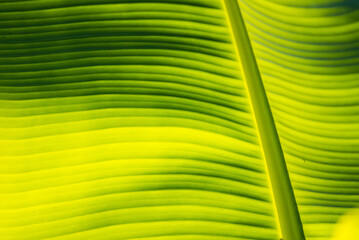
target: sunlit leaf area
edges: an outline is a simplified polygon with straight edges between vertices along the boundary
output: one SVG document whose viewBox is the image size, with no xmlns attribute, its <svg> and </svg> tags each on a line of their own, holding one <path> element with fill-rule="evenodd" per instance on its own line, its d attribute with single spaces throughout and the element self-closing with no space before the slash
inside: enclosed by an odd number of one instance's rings
<svg viewBox="0 0 359 240">
<path fill-rule="evenodd" d="M 358 236 L 358 213 L 354 208 L 359 207 L 359 2 L 355 0 L 61 0 L 0 0 L 0 240 L 7 240 L 216 240 L 355 240 Z M 265 88 L 251 87 L 255 81 Z"/>
</svg>

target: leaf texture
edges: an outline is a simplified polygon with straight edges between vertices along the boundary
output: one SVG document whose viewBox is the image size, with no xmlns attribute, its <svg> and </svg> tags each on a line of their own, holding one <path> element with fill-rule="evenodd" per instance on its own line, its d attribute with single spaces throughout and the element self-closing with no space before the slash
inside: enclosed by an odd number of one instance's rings
<svg viewBox="0 0 359 240">
<path fill-rule="evenodd" d="M 261 150 L 248 99 L 243 83 L 225 14 L 220 1 L 82 1 L 37 0 L 1 2 L 1 67 L 1 141 L 0 239 L 211 239 L 277 239 L 279 235 Z"/>
<path fill-rule="evenodd" d="M 244 0 L 239 2 L 244 15 L 268 95 L 283 148 L 307 239 L 329 239 L 337 219 L 350 208 L 358 206 L 359 202 L 359 117 L 358 113 L 359 101 L 359 51 L 359 9 L 356 1 L 264 1 Z"/>
<path fill-rule="evenodd" d="M 125 239 L 148 240 L 222 240 L 281 239 L 270 185 L 249 96 L 242 75 L 226 11 L 221 0 L 34 0 L 4 1 L 0 5 L 0 239 Z M 359 203 L 359 20 L 359 7 L 356 1 L 334 0 L 238 0 L 243 14 L 277 127 L 307 240 L 322 240 L 330 238 L 334 224 L 341 215 Z"/>
</svg>

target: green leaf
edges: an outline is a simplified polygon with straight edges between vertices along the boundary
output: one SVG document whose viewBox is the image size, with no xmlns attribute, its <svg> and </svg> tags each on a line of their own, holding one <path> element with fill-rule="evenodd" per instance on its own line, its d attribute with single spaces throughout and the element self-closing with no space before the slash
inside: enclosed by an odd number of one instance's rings
<svg viewBox="0 0 359 240">
<path fill-rule="evenodd" d="M 0 1 L 0 239 L 87 239 L 194 240 L 303 239 L 301 220 L 306 239 L 329 239 L 336 222 L 349 208 L 357 206 L 359 201 L 359 119 L 358 114 L 359 10 L 356 2 L 336 0 L 307 0 L 298 2 L 291 0 L 244 0 L 239 2 L 248 33 L 249 39 L 235 1 L 205 0 L 76 0 Z"/>
<path fill-rule="evenodd" d="M 301 218 L 307 239 L 330 239 L 335 223 L 341 215 L 353 207 L 357 207 L 359 202 L 358 167 L 358 114 L 357 110 L 358 102 L 358 44 L 358 10 L 357 3 L 353 1 L 259 1 L 247 0 L 239 3 L 244 16 L 265 86 L 284 152 Z"/>
</svg>

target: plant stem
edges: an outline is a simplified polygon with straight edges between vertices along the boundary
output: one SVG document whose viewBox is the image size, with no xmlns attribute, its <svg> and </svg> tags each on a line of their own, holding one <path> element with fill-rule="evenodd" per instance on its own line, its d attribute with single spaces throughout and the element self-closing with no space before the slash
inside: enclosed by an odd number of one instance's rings
<svg viewBox="0 0 359 240">
<path fill-rule="evenodd" d="M 252 106 L 266 163 L 272 188 L 273 194 L 282 235 L 284 240 L 304 240 L 305 238 L 301 221 L 286 165 L 283 152 L 281 146 L 269 104 L 263 84 L 248 35 L 238 4 L 236 0 L 224 0 L 225 6 L 239 58 L 241 63 L 241 67 L 248 91 Z"/>
</svg>

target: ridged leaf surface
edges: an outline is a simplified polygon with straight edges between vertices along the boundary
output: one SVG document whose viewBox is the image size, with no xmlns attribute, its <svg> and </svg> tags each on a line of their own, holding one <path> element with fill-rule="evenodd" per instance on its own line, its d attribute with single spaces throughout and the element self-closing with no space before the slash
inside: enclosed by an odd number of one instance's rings
<svg viewBox="0 0 359 240">
<path fill-rule="evenodd" d="M 281 239 L 281 233 L 255 116 L 252 111 L 253 99 L 249 96 L 236 49 L 242 46 L 234 39 L 227 9 L 221 0 L 76 0 L 26 0 L 20 1 L 0 1 L 0 239 L 125 239 L 148 240 L 218 240 Z M 244 0 L 239 2 L 265 87 L 283 149 L 306 237 L 313 240 L 329 239 L 334 225 L 340 215 L 359 203 L 359 33 L 359 11 L 356 2 L 333 0 L 329 1 L 259 0 Z"/>
</svg>

